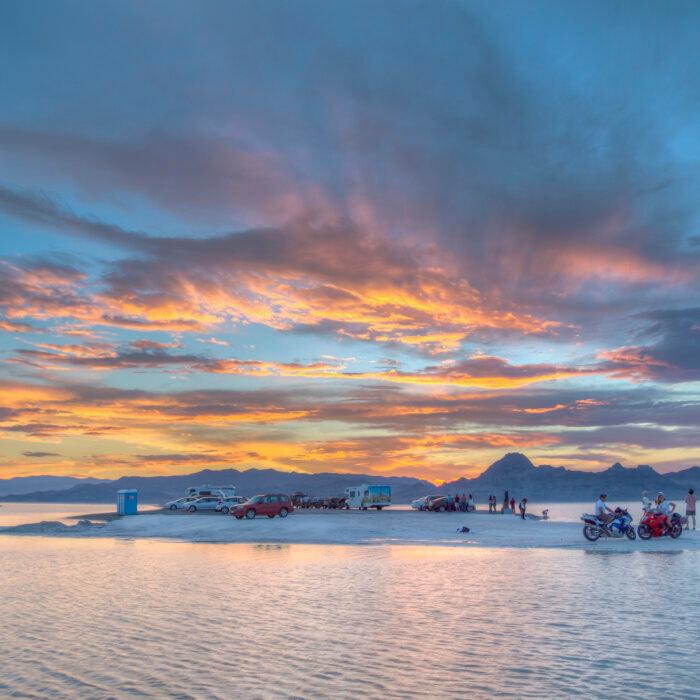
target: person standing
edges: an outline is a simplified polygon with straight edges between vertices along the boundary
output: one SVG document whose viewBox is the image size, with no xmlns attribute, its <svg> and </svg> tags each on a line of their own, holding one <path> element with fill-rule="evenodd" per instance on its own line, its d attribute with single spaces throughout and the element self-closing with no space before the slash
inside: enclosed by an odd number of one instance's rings
<svg viewBox="0 0 700 700">
<path fill-rule="evenodd" d="M 696 497 L 694 493 L 694 489 L 690 488 L 685 498 L 686 508 L 686 515 L 687 521 L 686 526 L 686 530 L 690 530 L 690 523 L 691 517 L 693 522 L 692 529 L 695 530 L 696 528 Z"/>
<path fill-rule="evenodd" d="M 511 511 L 514 515 L 516 515 L 515 506 L 515 501 L 514 497 L 511 497 L 510 501 L 510 505 Z"/>
<path fill-rule="evenodd" d="M 502 514 L 506 512 L 509 507 L 509 493 L 507 489 L 504 493 L 504 498 L 501 512 Z"/>
<path fill-rule="evenodd" d="M 523 497 L 519 504 L 519 508 L 521 517 L 524 521 L 525 517 L 527 504 L 527 498 Z"/>
</svg>

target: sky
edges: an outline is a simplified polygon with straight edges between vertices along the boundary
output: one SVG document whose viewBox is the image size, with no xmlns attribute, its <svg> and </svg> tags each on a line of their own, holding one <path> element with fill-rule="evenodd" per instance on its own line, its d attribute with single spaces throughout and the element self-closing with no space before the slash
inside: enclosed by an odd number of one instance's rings
<svg viewBox="0 0 700 700">
<path fill-rule="evenodd" d="M 617 461 L 671 471 L 700 463 L 700 77 L 697 2 L 634 2 L 341 0 L 32 2 L 4 0 L 0 13 L 0 477 L 46 474 L 105 477 L 185 473 L 205 468 L 269 468 L 414 476 L 438 481 L 477 474 L 507 451 L 523 451 L 535 462 L 597 471 Z"/>
</svg>

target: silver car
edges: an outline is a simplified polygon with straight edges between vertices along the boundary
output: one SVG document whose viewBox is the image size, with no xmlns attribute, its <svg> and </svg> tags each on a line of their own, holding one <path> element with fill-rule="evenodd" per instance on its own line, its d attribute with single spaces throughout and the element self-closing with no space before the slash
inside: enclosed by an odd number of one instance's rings
<svg viewBox="0 0 700 700">
<path fill-rule="evenodd" d="M 172 511 L 180 509 L 186 509 L 188 504 L 193 502 L 197 498 L 195 497 L 189 496 L 176 499 L 165 503 L 164 508 Z"/>
<path fill-rule="evenodd" d="M 239 496 L 232 496 L 223 499 L 219 499 L 216 509 L 217 512 L 221 512 L 227 514 L 237 505 L 246 501 L 247 499 L 243 497 Z"/>
<path fill-rule="evenodd" d="M 186 510 L 191 513 L 198 511 L 215 510 L 221 498 L 217 496 L 206 496 L 204 497 L 200 497 L 186 505 Z"/>
</svg>

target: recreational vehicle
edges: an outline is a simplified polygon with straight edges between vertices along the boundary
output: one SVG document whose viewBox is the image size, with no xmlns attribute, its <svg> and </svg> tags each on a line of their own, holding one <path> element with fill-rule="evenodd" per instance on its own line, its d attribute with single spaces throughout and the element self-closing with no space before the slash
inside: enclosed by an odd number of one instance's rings
<svg viewBox="0 0 700 700">
<path fill-rule="evenodd" d="M 225 498 L 236 496 L 236 488 L 232 486 L 201 485 L 203 486 L 189 487 L 186 492 L 188 496 L 202 497 L 211 496 L 217 496 Z"/>
<path fill-rule="evenodd" d="M 345 490 L 345 504 L 347 509 L 354 508 L 365 510 L 369 508 L 373 508 L 380 510 L 391 503 L 391 486 L 372 485 L 364 484 L 356 487 L 347 487 Z"/>
</svg>

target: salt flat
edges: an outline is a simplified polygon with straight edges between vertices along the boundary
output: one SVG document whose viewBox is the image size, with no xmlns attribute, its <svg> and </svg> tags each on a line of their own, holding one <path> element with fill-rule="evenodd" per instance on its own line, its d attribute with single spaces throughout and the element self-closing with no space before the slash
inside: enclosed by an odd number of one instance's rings
<svg viewBox="0 0 700 700">
<path fill-rule="evenodd" d="M 285 519 L 261 517 L 251 520 L 238 520 L 230 516 L 219 514 L 155 513 L 116 518 L 104 523 L 81 522 L 71 526 L 60 523 L 46 522 L 22 525 L 0 529 L 1 534 L 84 537 L 171 539 L 189 542 L 228 543 L 258 543 L 372 545 L 453 546 L 469 547 L 595 549 L 610 551 L 675 551 L 700 549 L 700 532 L 684 532 L 680 539 L 661 538 L 650 541 L 619 539 L 602 539 L 595 543 L 588 543 L 583 537 L 581 524 L 531 518 L 524 520 L 512 515 L 501 515 L 450 513 L 439 514 L 408 511 L 360 512 L 355 511 L 295 512 Z M 456 532 L 463 524 L 471 529 L 468 533 Z"/>
</svg>

